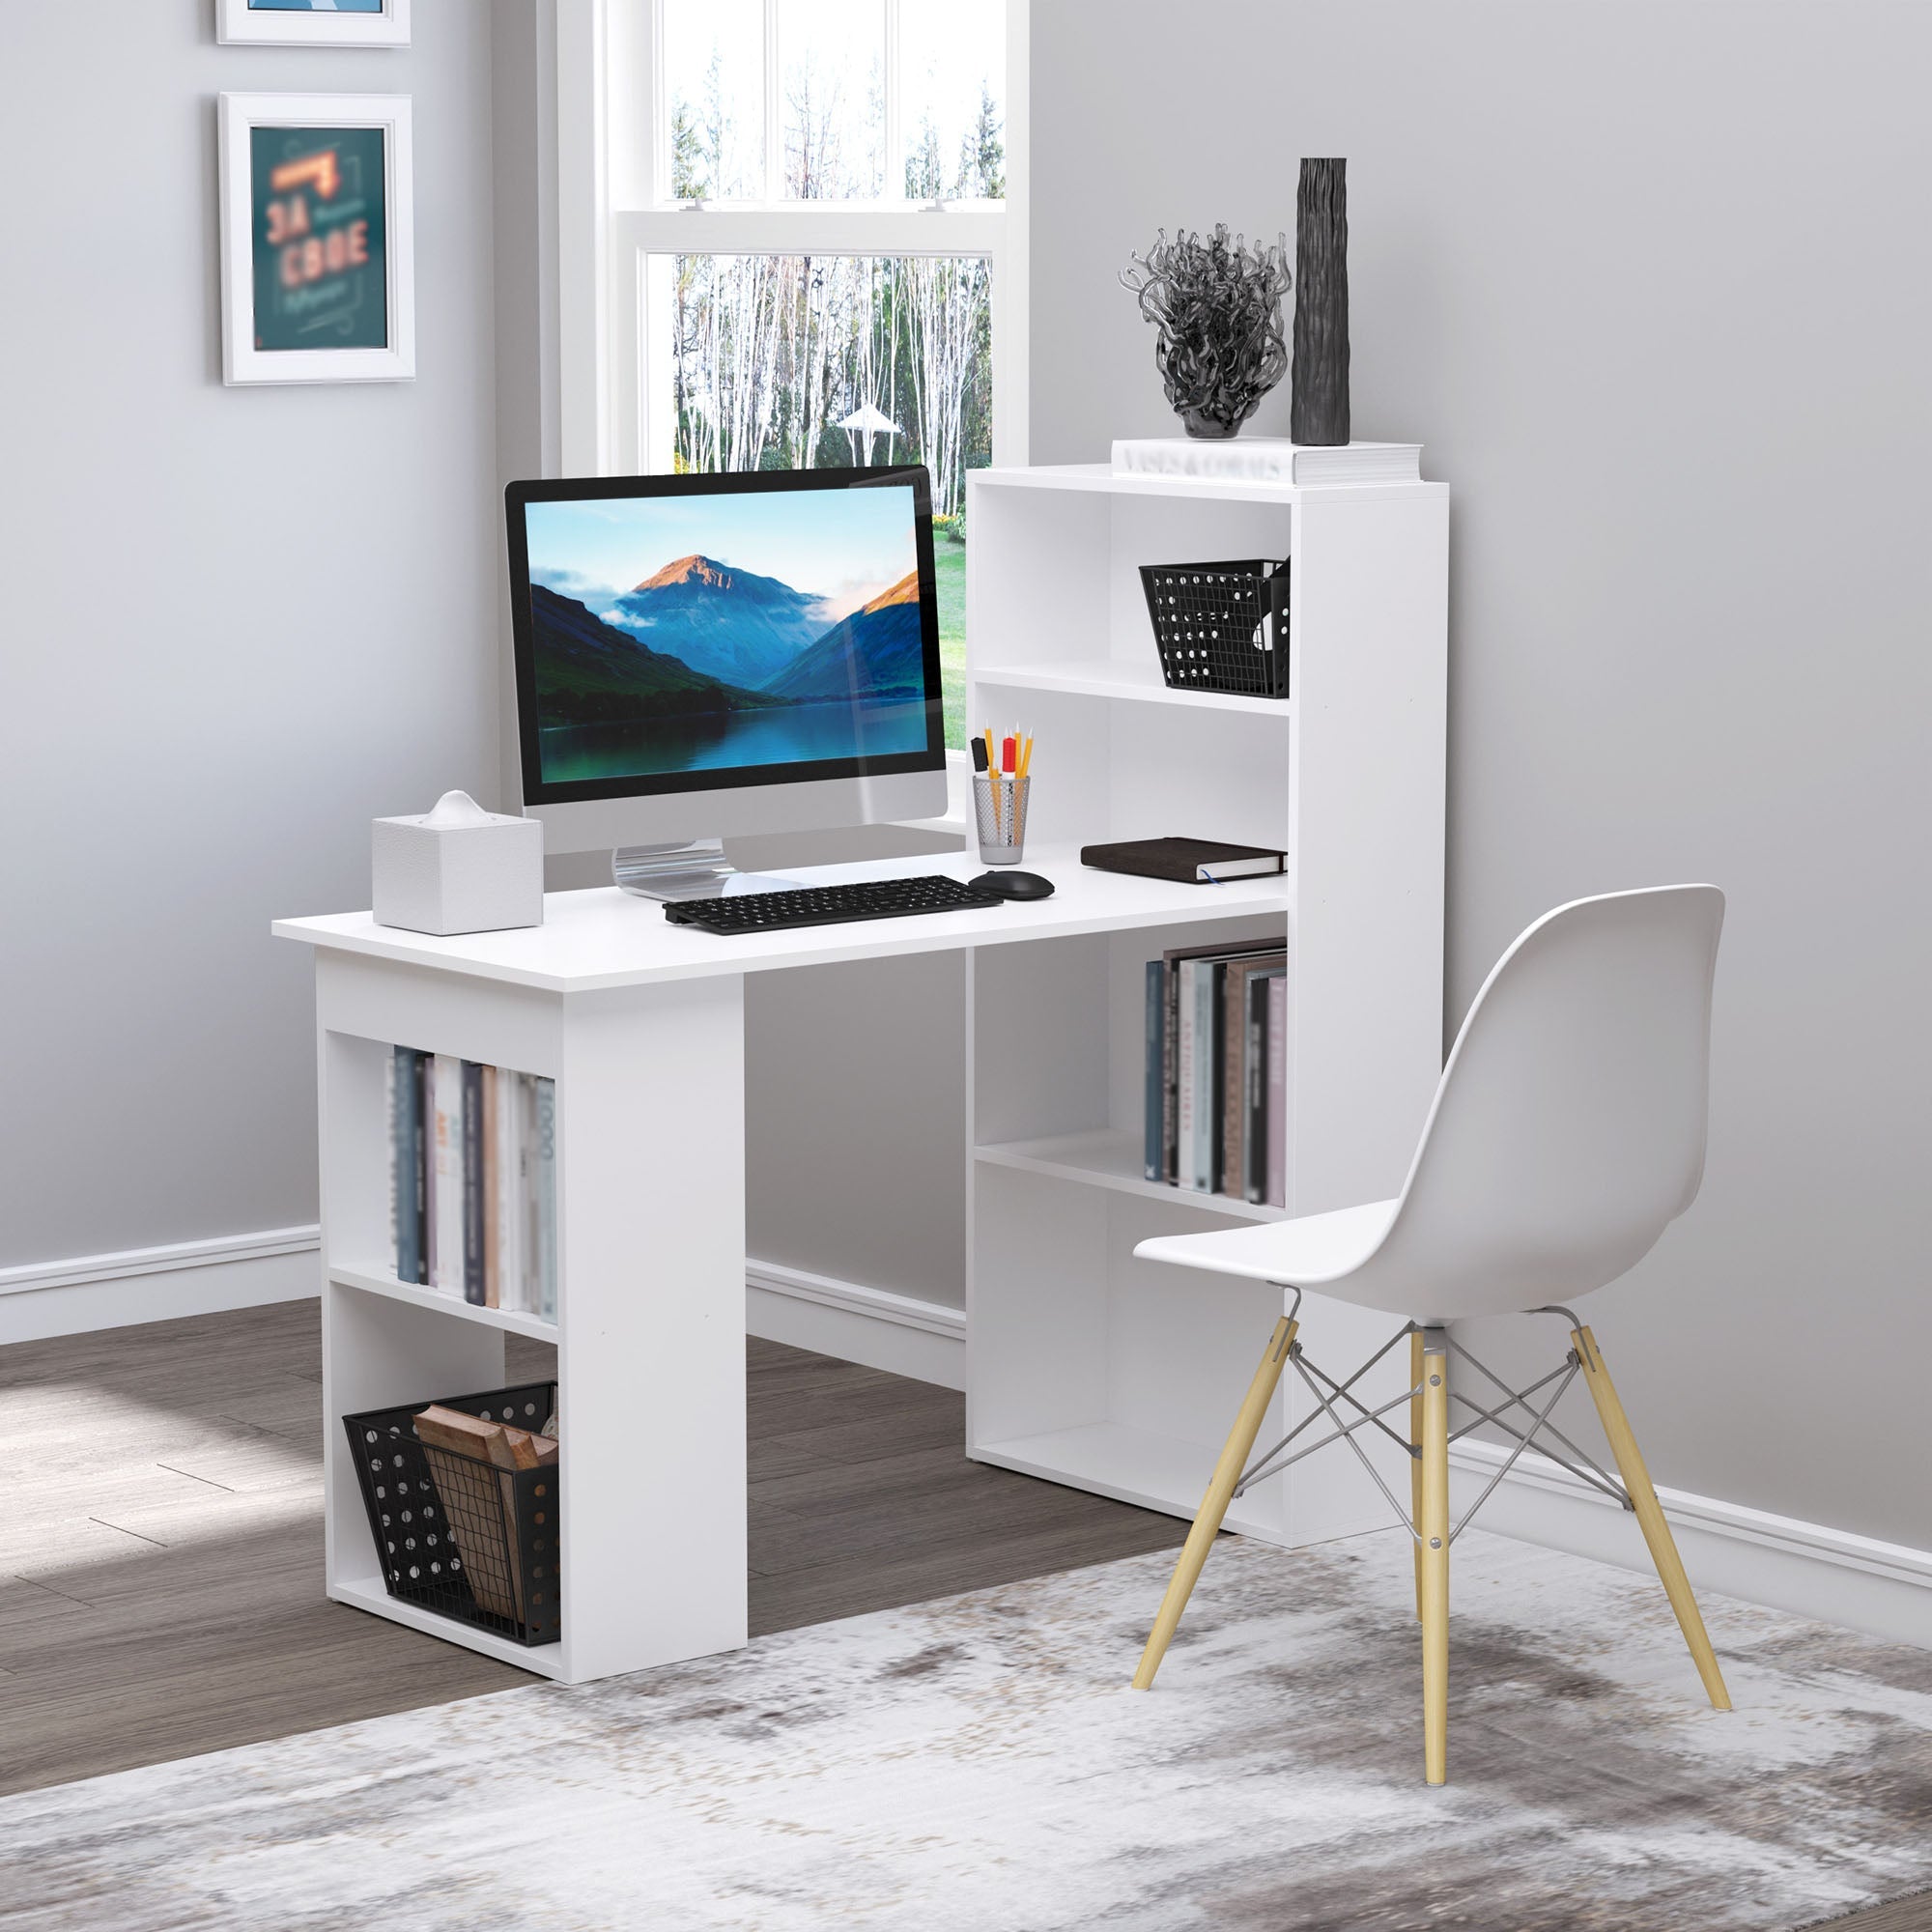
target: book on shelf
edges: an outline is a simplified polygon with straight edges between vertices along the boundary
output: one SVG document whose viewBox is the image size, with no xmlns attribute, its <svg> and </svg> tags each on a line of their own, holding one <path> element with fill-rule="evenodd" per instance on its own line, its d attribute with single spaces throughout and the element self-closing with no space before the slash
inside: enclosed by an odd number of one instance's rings
<svg viewBox="0 0 1932 1932">
<path fill-rule="evenodd" d="M 430 1207 L 430 1286 L 462 1296 L 464 1290 L 463 1062 L 453 1055 L 438 1054 L 433 1057 L 431 1079 L 433 1135 L 431 1157 L 426 1170 Z"/>
<path fill-rule="evenodd" d="M 518 1248 L 521 1304 L 535 1310 L 540 1298 L 534 1287 L 540 1274 L 535 1260 L 540 1230 L 536 1209 L 537 1161 L 536 1093 L 534 1079 L 520 1076 L 517 1094 L 517 1123 L 518 1141 L 516 1208 L 519 1241 Z"/>
<path fill-rule="evenodd" d="M 1286 1168 L 1286 950 L 1279 942 L 1265 941 L 1174 950 L 1146 965 L 1143 1174 L 1149 1179 L 1256 1204 L 1283 1205 Z"/>
<path fill-rule="evenodd" d="M 537 1315 L 554 1321 L 556 1304 L 554 1131 L 554 1085 L 550 1079 L 396 1046 L 385 1068 L 393 1266 L 399 1280 L 426 1285 L 473 1305 Z"/>
<path fill-rule="evenodd" d="M 1286 854 L 1280 850 L 1193 838 L 1170 837 L 1084 846 L 1080 855 L 1083 867 L 1182 883 L 1214 884 L 1236 878 L 1280 874 L 1286 869 Z"/>
<path fill-rule="evenodd" d="M 1163 1138 L 1166 1054 L 1165 1036 L 1166 1007 L 1163 961 L 1151 959 L 1146 965 L 1145 999 L 1144 1177 L 1151 1182 L 1166 1179 Z"/>
<path fill-rule="evenodd" d="M 1221 1064 L 1221 1126 L 1224 1152 L 1216 1190 L 1236 1199 L 1249 1200 L 1247 1185 L 1249 1169 L 1248 1145 L 1251 1111 L 1250 1096 L 1258 1083 L 1250 1075 L 1250 1057 L 1257 1051 L 1264 1051 L 1264 1039 L 1258 1041 L 1251 1037 L 1250 992 L 1258 977 L 1273 972 L 1285 972 L 1285 952 L 1228 962 L 1223 1008 L 1223 1052 Z"/>
<path fill-rule="evenodd" d="M 386 1068 L 391 1138 L 390 1183 L 392 1231 L 397 1276 L 410 1284 L 426 1282 L 423 1219 L 423 1056 L 407 1047 L 394 1047 Z"/>
<path fill-rule="evenodd" d="M 1245 1108 L 1243 1157 L 1240 1172 L 1240 1197 L 1255 1205 L 1268 1204 L 1269 1097 L 1271 1069 L 1281 1051 L 1271 1043 L 1285 1039 L 1285 1025 L 1274 1027 L 1270 1015 L 1274 985 L 1286 980 L 1285 958 L 1250 976 L 1247 984 L 1247 1016 L 1240 1073 Z"/>
<path fill-rule="evenodd" d="M 535 1094 L 535 1198 L 537 1230 L 534 1247 L 534 1272 L 537 1294 L 536 1311 L 544 1321 L 555 1321 L 557 1297 L 556 1264 L 555 1126 L 554 1083 L 541 1076 L 534 1081 Z"/>
<path fill-rule="evenodd" d="M 1115 440 L 1111 467 L 1115 475 L 1177 477 L 1208 483 L 1311 487 L 1339 484 L 1380 484 L 1419 482 L 1421 444 L 1359 441 L 1339 445 L 1296 445 L 1289 439 L 1244 435 L 1225 440 L 1204 440 L 1185 437 Z"/>
<path fill-rule="evenodd" d="M 479 1216 L 480 1228 L 482 1305 L 493 1308 L 500 1306 L 500 1260 L 497 1250 L 497 1204 L 500 1191 L 497 1101 L 498 1069 L 486 1064 L 480 1070 L 481 1150 Z"/>
<path fill-rule="evenodd" d="M 485 1235 L 483 1151 L 483 1068 L 479 1064 L 464 1060 L 462 1066 L 463 1272 L 462 1285 L 465 1299 L 473 1305 L 486 1305 L 484 1238 Z"/>
<path fill-rule="evenodd" d="M 1207 1074 L 1212 1059 L 1211 1011 L 1211 960 L 1184 956 L 1176 963 L 1179 1036 L 1176 1054 L 1177 1135 L 1173 1165 L 1176 1181 L 1181 1187 L 1200 1190 L 1207 1186 L 1203 1159 L 1205 1115 L 1208 1097 Z"/>
<path fill-rule="evenodd" d="M 519 1281 L 517 1226 L 519 1191 L 517 1097 L 521 1076 L 507 1070 L 492 1068 L 491 1089 L 494 1164 L 486 1162 L 495 1206 L 486 1268 L 487 1305 L 517 1308 Z"/>
<path fill-rule="evenodd" d="M 1286 1208 L 1286 1177 L 1288 1153 L 1288 982 L 1285 973 L 1267 981 L 1266 1110 L 1266 1136 L 1264 1153 L 1265 1183 L 1263 1198 L 1264 1204 L 1279 1208 Z"/>
</svg>

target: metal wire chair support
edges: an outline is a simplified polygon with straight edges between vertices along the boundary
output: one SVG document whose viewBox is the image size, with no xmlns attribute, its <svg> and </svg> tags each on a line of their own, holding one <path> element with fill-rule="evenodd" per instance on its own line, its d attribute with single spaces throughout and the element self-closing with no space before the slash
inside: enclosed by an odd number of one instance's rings
<svg viewBox="0 0 1932 1932">
<path fill-rule="evenodd" d="M 1526 1399 L 1551 1379 L 1547 1376 L 1522 1393 L 1514 1389 L 1453 1338 L 1446 1339 L 1449 1354 L 1462 1357 L 1509 1398 L 1494 1410 L 1486 1409 L 1466 1395 L 1451 1389 L 1451 1398 L 1475 1412 L 1479 1420 L 1489 1421 L 1518 1439 L 1520 1453 L 1539 1431 L 1564 1445 L 1583 1467 L 1579 1468 L 1545 1448 L 1542 1453 L 1578 1479 L 1603 1492 L 1627 1511 L 1634 1508 L 1624 1487 L 1590 1456 L 1544 1416 L 1526 1436 L 1519 1426 L 1508 1419 L 1505 1411 L 1519 1404 L 1534 1417 L 1537 1413 Z M 1574 1350 L 1566 1352 L 1566 1364 L 1581 1365 Z M 1565 1314 L 1569 1311 L 1535 1311 Z M 1562 1367 L 1550 1374 L 1563 1373 Z"/>
<path fill-rule="evenodd" d="M 1463 1517 L 1450 1530 L 1449 1540 L 1452 1545 L 1548 1422 L 1548 1415 L 1582 1366 L 1573 1350 L 1561 1378 L 1540 1411 L 1532 1411 L 1536 1418 L 1527 1433 L 1520 1435 L 1511 1452 Z"/>
<path fill-rule="evenodd" d="M 1373 1421 L 1388 1411 L 1409 1402 L 1419 1389 L 1410 1389 L 1403 1392 L 1376 1410 L 1367 1413 L 1334 1431 L 1330 1435 L 1305 1446 L 1278 1463 L 1272 1463 L 1272 1457 L 1305 1427 L 1319 1418 L 1320 1411 L 1311 1414 L 1253 1470 L 1240 1478 L 1233 1494 L 1238 1498 L 1248 1487 L 1284 1471 L 1297 1462 Z M 1411 1446 L 1403 1443 L 1405 1450 Z"/>
<path fill-rule="evenodd" d="M 1238 1497 L 1246 1487 L 1276 1471 L 1268 1467 L 1276 1456 L 1318 1418 L 1317 1413 L 1311 1413 L 1293 1429 L 1278 1442 L 1252 1463 L 1239 1479 L 1234 1494 Z M 1394 1347 L 1413 1330 L 1414 1324 L 1410 1323 L 1404 1326 L 1340 1386 L 1338 1392 L 1347 1393 L 1365 1375 L 1378 1363 Z M 1292 1321 L 1299 1307 L 1301 1293 L 1297 1288 L 1295 1306 L 1288 1312 Z M 1339 1437 L 1332 1435 L 1310 1447 L 1323 1446 Z M 1391 1406 L 1395 1406 L 1404 1397 L 1377 1411 L 1378 1416 Z M 1337 1386 L 1325 1375 L 1322 1379 L 1329 1380 L 1331 1387 Z M 1360 1407 L 1360 1404 L 1350 1397 L 1355 1406 Z M 1289 1463 L 1283 1463 L 1281 1467 L 1288 1467 Z M 1404 1442 L 1405 1449 L 1410 1446 Z M 1298 1456 L 1289 1461 L 1299 1460 Z"/>
<path fill-rule="evenodd" d="M 1390 1404 L 1373 1412 L 1368 1411 L 1359 1399 L 1350 1394 L 1347 1385 L 1336 1384 L 1318 1365 L 1308 1362 L 1306 1366 L 1309 1372 L 1320 1378 L 1337 1398 L 1346 1398 L 1354 1408 L 1361 1412 L 1361 1420 L 1374 1422 L 1396 1446 L 1411 1457 L 1419 1457 L 1419 1447 L 1410 1443 L 1406 1437 L 1399 1435 L 1387 1425 L 1378 1419 Z M 1381 1353 L 1388 1352 L 1385 1349 Z"/>
<path fill-rule="evenodd" d="M 1450 1532 L 1451 1543 L 1460 1536 L 1523 1454 L 1544 1437 L 1562 1444 L 1575 1463 L 1544 1444 L 1539 1451 L 1561 1468 L 1631 1511 L 1634 1506 L 1625 1486 L 1550 1422 L 1555 1406 L 1584 1366 L 1573 1347 L 1558 1365 L 1522 1390 L 1517 1390 L 1445 1332 L 1447 1351 L 1461 1358 L 1502 1393 L 1505 1400 L 1490 1407 L 1452 1386 L 1448 1395 L 1475 1418 L 1449 1435 L 1453 1444 L 1488 1422 L 1514 1438 L 1513 1449 Z M 1355 1436 L 1357 1432 L 1372 1425 L 1413 1460 L 1423 1452 L 1381 1419 L 1421 1393 L 1419 1387 L 1406 1389 L 1372 1410 L 1353 1391 L 1355 1385 L 1419 1325 L 1408 1321 L 1342 1383 L 1309 1361 L 1297 1341 L 1288 1355 L 1319 1406 L 1243 1472 L 1233 1492 L 1236 1498 L 1257 1483 L 1279 1474 L 1320 1449 L 1347 1440 L 1412 1539 L 1419 1542 L 1419 1530 Z M 1282 1454 L 1318 1419 L 1326 1417 L 1332 1432 L 1286 1456 Z M 1571 1310 L 1551 1307 L 1533 1311 L 1563 1317 L 1574 1332 L 1582 1325 Z M 1508 1413 L 1520 1406 L 1531 1419 L 1526 1430 Z M 1356 1414 L 1345 1421 L 1338 1405 L 1345 1402 Z M 1550 1389 L 1539 1409 L 1531 1399 Z"/>
<path fill-rule="evenodd" d="M 1354 1423 L 1344 1425 L 1330 1399 L 1310 1372 L 1298 1347 L 1292 1350 L 1290 1359 L 1338 1432 L 1355 1453 L 1365 1468 L 1388 1501 L 1397 1518 L 1415 1542 L 1420 1542 L 1420 1531 L 1410 1520 L 1408 1511 L 1400 1503 L 1359 1442 L 1355 1440 L 1354 1430 L 1373 1418 L 1367 1415 Z"/>
</svg>

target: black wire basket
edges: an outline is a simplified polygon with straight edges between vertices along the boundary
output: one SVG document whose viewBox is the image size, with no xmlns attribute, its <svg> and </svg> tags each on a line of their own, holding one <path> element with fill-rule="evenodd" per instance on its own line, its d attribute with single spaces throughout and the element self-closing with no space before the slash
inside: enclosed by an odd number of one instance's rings
<svg viewBox="0 0 1932 1932">
<path fill-rule="evenodd" d="M 1245 559 L 1141 566 L 1140 573 L 1166 683 L 1170 688 L 1286 699 L 1289 695 L 1289 564 L 1287 560 Z"/>
<path fill-rule="evenodd" d="M 559 1551 L 559 1463 L 513 1471 L 417 1440 L 412 1419 L 433 1403 L 343 1416 L 388 1596 L 490 1630 L 526 1646 L 560 1641 Z M 555 1405 L 556 1384 L 541 1383 L 439 1399 L 441 1406 L 539 1433 Z"/>
</svg>

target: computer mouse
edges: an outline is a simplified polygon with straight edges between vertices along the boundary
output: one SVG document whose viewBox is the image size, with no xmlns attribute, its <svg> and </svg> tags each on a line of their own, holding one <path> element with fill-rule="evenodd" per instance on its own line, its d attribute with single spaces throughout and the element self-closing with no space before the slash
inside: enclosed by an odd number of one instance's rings
<svg viewBox="0 0 1932 1932">
<path fill-rule="evenodd" d="M 1052 881 L 1040 875 L 1021 870 L 985 872 L 969 882 L 973 890 L 991 895 L 1020 900 L 1041 899 L 1054 895 L 1055 887 Z"/>
</svg>

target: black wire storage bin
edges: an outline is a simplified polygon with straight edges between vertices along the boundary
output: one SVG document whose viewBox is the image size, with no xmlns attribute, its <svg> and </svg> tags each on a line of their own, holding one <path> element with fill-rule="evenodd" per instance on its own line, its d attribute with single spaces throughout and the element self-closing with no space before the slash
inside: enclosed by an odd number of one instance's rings
<svg viewBox="0 0 1932 1932">
<path fill-rule="evenodd" d="M 1286 699 L 1289 694 L 1289 560 L 1242 559 L 1142 566 L 1139 570 L 1166 683 L 1170 688 Z"/>
<path fill-rule="evenodd" d="M 388 1595 L 530 1646 L 560 1640 L 558 1463 L 514 1471 L 417 1440 L 412 1419 L 436 1402 L 343 1416 Z M 556 1384 L 540 1383 L 436 1400 L 445 1407 L 538 1433 L 555 1405 Z"/>
</svg>

